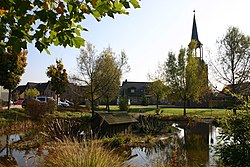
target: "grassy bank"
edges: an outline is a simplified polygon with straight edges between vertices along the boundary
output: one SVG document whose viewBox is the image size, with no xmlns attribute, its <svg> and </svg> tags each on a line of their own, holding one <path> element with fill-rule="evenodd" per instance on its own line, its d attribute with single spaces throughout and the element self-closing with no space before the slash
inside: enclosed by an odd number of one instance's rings
<svg viewBox="0 0 250 167">
<path fill-rule="evenodd" d="M 202 118 L 218 118 L 226 116 L 229 114 L 233 114 L 231 110 L 222 109 L 218 109 L 200 108 L 187 108 L 187 116 L 191 116 L 189 117 L 196 116 Z M 131 113 L 135 113 L 152 114 L 156 114 L 156 108 L 154 105 L 144 106 L 135 105 L 131 105 L 128 112 Z M 182 116 L 183 114 L 183 108 L 161 108 L 161 115 L 164 116 Z M 110 110 L 113 111 L 119 111 L 119 107 L 115 105 L 114 106 L 110 106 Z M 103 111 L 105 110 L 105 106 L 100 105 L 98 108 L 98 110 Z"/>
</svg>

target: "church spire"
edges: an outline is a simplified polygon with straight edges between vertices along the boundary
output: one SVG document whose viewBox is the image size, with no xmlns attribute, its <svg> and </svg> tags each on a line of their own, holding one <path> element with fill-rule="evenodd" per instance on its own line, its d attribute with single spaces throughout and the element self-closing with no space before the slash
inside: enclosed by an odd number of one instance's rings
<svg viewBox="0 0 250 167">
<path fill-rule="evenodd" d="M 191 40 L 196 40 L 197 42 L 197 48 L 200 48 L 202 45 L 203 44 L 199 41 L 197 29 L 195 15 L 195 10 L 192 12 L 194 12 L 193 23 L 192 31 Z"/>
</svg>

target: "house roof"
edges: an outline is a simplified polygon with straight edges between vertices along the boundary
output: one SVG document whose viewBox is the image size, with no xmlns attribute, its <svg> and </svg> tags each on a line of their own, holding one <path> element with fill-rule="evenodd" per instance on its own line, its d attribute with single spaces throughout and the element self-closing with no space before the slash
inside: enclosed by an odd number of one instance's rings
<svg viewBox="0 0 250 167">
<path fill-rule="evenodd" d="M 26 89 L 26 85 L 21 85 L 19 86 L 12 91 L 17 92 L 18 91 L 21 95 Z"/>
<path fill-rule="evenodd" d="M 122 95 L 135 96 L 143 96 L 141 95 L 145 94 L 145 92 L 147 88 L 147 85 L 151 82 L 130 82 L 126 80 L 122 83 L 121 92 Z M 131 89 L 135 89 L 135 92 L 131 93 L 133 92 L 130 92 Z"/>
<path fill-rule="evenodd" d="M 195 15 L 195 10 L 194 12 L 193 22 L 192 31 L 191 40 L 193 40 L 197 41 L 197 48 L 200 48 L 202 45 L 203 44 L 199 41 L 197 29 Z"/>
<path fill-rule="evenodd" d="M 45 83 L 37 83 L 35 87 L 38 91 L 44 91 L 49 84 L 51 82 L 47 82 Z"/>
<path fill-rule="evenodd" d="M 98 115 L 110 125 L 121 124 L 131 123 L 135 123 L 138 122 L 136 119 L 131 116 L 126 112 L 96 112 Z"/>
</svg>

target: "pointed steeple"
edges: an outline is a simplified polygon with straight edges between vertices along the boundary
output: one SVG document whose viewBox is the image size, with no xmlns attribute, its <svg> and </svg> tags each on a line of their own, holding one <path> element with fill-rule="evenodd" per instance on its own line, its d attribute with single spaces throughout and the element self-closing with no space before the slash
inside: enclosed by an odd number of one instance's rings
<svg viewBox="0 0 250 167">
<path fill-rule="evenodd" d="M 202 45 L 203 44 L 199 41 L 197 29 L 195 15 L 195 10 L 192 12 L 194 12 L 193 23 L 192 31 L 191 40 L 196 40 L 197 42 L 197 48 L 200 48 Z"/>
</svg>

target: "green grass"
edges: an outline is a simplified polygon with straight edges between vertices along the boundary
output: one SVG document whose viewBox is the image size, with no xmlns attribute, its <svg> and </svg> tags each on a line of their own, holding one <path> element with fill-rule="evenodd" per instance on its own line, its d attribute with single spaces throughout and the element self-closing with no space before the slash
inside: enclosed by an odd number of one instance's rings
<svg viewBox="0 0 250 167">
<path fill-rule="evenodd" d="M 201 108 L 187 108 L 186 110 L 187 116 L 195 116 L 208 118 L 207 117 L 213 118 L 216 117 L 223 117 L 229 115 L 227 114 L 232 114 L 232 110 L 220 109 Z M 156 114 L 156 106 L 154 105 L 143 106 L 137 105 L 131 105 L 128 112 L 131 113 L 139 113 L 152 114 Z M 161 115 L 166 116 L 182 116 L 184 112 L 183 109 L 184 108 L 161 108 L 162 112 Z M 119 107 L 116 105 L 111 105 L 110 108 L 111 111 L 119 111 Z M 105 110 L 105 106 L 101 105 L 98 108 L 99 111 L 103 111 Z"/>
<path fill-rule="evenodd" d="M 227 116 L 227 115 L 232 113 L 232 111 L 230 110 L 221 109 L 217 109 L 199 108 L 187 108 L 186 111 L 187 116 L 191 116 L 206 117 L 222 117 Z M 178 116 L 183 115 L 184 112 L 183 108 L 161 108 L 162 112 L 161 115 L 166 116 Z M 151 114 L 155 114 L 155 110 L 151 111 L 145 113 Z"/>
</svg>

